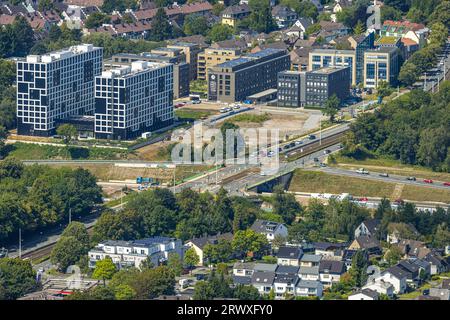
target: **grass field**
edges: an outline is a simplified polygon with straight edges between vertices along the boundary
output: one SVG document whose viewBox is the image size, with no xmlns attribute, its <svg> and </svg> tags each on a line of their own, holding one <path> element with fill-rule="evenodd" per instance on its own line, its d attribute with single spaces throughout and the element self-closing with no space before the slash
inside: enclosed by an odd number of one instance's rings
<svg viewBox="0 0 450 320">
<path fill-rule="evenodd" d="M 170 184 L 173 180 L 173 169 L 155 168 L 143 168 L 121 167 L 114 166 L 113 164 L 52 164 L 53 167 L 67 167 L 76 168 L 81 167 L 88 170 L 99 179 L 97 180 L 105 182 L 111 180 L 133 180 L 140 176 L 157 179 L 161 183 L 169 182 Z M 185 179 L 205 172 L 212 167 L 204 165 L 195 165 L 184 165 L 176 167 L 175 177 L 178 183 Z"/>
<path fill-rule="evenodd" d="M 271 118 L 269 114 L 267 113 L 259 115 L 257 114 L 240 114 L 236 116 L 229 120 L 231 122 L 241 122 L 258 123 L 260 124 L 264 122 L 269 120 Z"/>
<path fill-rule="evenodd" d="M 403 187 L 399 192 L 394 192 L 396 184 L 370 180 L 361 178 L 346 177 L 328 174 L 321 172 L 297 170 L 295 172 L 289 187 L 289 191 L 300 192 L 325 193 L 334 193 L 332 194 L 348 193 L 358 197 L 364 196 L 371 197 L 385 197 L 394 200 L 401 198 L 405 200 L 418 201 L 429 201 L 450 203 L 450 190 L 443 190 L 426 187 L 419 187 L 407 185 L 398 185 Z"/>
<path fill-rule="evenodd" d="M 196 120 L 200 119 L 204 117 L 207 117 L 213 114 L 215 114 L 211 111 L 203 111 L 190 109 L 186 108 L 181 108 L 183 109 L 176 109 L 175 111 L 175 115 L 181 120 Z"/>
<path fill-rule="evenodd" d="M 76 159 L 99 160 L 107 160 L 126 159 L 130 153 L 129 151 L 121 149 L 90 147 L 92 148 L 73 147 L 45 145 L 32 144 L 17 142 L 7 146 L 7 157 L 14 157 L 20 160 L 45 160 L 54 159 L 67 160 Z"/>
<path fill-rule="evenodd" d="M 363 160 L 358 160 L 337 154 L 335 157 L 337 163 L 329 165 L 343 167 L 349 169 L 365 168 L 369 170 L 373 170 L 382 172 L 386 172 L 390 174 L 395 174 L 407 176 L 414 176 L 417 178 L 425 179 L 426 178 L 441 181 L 450 181 L 450 173 L 440 172 L 434 172 L 430 169 L 425 167 L 419 166 L 406 165 L 401 163 L 397 160 L 376 157 Z"/>
<path fill-rule="evenodd" d="M 388 184 L 381 182 L 367 180 L 358 178 L 344 177 L 322 173 L 323 172 L 305 171 L 298 169 L 295 172 L 288 191 L 321 193 L 331 193 L 336 194 L 345 193 L 349 193 L 355 196 L 382 197 L 390 198 L 395 188 L 395 184 Z"/>
</svg>

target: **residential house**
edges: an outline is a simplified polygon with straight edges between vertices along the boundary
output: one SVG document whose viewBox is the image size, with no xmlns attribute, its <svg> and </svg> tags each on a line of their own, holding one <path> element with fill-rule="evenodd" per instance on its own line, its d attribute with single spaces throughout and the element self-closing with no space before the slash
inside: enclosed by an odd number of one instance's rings
<svg viewBox="0 0 450 320">
<path fill-rule="evenodd" d="M 343 261 L 346 266 L 347 270 L 348 270 L 351 268 L 353 256 L 355 255 L 358 250 L 354 250 L 346 249 L 345 251 L 344 249 L 343 255 L 341 260 Z M 362 251 L 364 252 L 367 259 L 368 261 L 368 254 L 366 251 Z"/>
<path fill-rule="evenodd" d="M 403 47 L 403 56 L 405 60 L 409 59 L 412 55 L 420 49 L 420 45 L 413 40 L 405 37 L 404 36 L 401 40 Z"/>
<path fill-rule="evenodd" d="M 299 277 L 303 280 L 318 281 L 320 280 L 319 266 L 308 267 L 306 266 L 301 266 L 298 271 L 298 273 Z"/>
<path fill-rule="evenodd" d="M 288 232 L 287 228 L 284 224 L 276 222 L 265 220 L 263 220 L 257 219 L 253 224 L 251 227 L 252 230 L 258 233 L 265 235 L 268 241 L 271 242 L 275 237 L 276 236 L 281 236 L 286 238 L 288 236 Z"/>
<path fill-rule="evenodd" d="M 295 295 L 301 297 L 322 297 L 323 289 L 323 284 L 319 281 L 304 280 L 304 279 L 297 278 L 297 282 L 295 285 Z"/>
<path fill-rule="evenodd" d="M 334 283 L 340 282 L 340 277 L 346 272 L 346 268 L 345 264 L 341 261 L 325 260 L 321 260 L 319 266 L 319 271 L 320 281 L 326 286 L 330 286 Z"/>
<path fill-rule="evenodd" d="M 362 287 L 363 291 L 365 289 L 369 289 L 378 292 L 379 294 L 383 294 L 388 296 L 389 297 L 393 297 L 394 295 L 394 286 L 389 282 L 387 282 L 382 279 L 377 280 L 373 279 L 368 281 L 367 284 Z"/>
<path fill-rule="evenodd" d="M 275 272 L 255 271 L 252 276 L 251 280 L 251 284 L 257 289 L 260 294 L 268 294 L 272 290 L 275 278 Z"/>
<path fill-rule="evenodd" d="M 251 12 L 251 10 L 248 4 L 236 4 L 238 5 L 233 5 L 226 8 L 221 14 L 221 23 L 224 24 L 234 27 L 236 26 L 238 21 L 242 20 L 249 16 Z"/>
<path fill-rule="evenodd" d="M 194 238 L 190 240 L 188 240 L 185 244 L 186 247 L 190 248 L 194 248 L 195 252 L 196 252 L 199 258 L 199 261 L 198 266 L 203 266 L 205 262 L 203 252 L 204 247 L 208 244 L 217 244 L 219 240 L 223 239 L 231 241 L 233 237 L 234 236 L 230 233 L 223 233 L 225 234 L 220 234 L 213 236 L 207 236 L 198 238 Z"/>
<path fill-rule="evenodd" d="M 387 282 L 391 284 L 394 288 L 394 293 L 397 294 L 401 294 L 405 292 L 407 287 L 407 272 L 397 266 L 394 266 L 389 268 L 382 272 L 380 276 L 375 279 L 375 281 L 379 281 L 384 280 L 384 282 Z"/>
<path fill-rule="evenodd" d="M 440 285 L 439 286 L 430 288 L 429 296 L 433 297 L 437 297 L 441 300 L 450 300 L 450 279 L 444 279 Z"/>
<path fill-rule="evenodd" d="M 303 267 L 318 267 L 322 257 L 321 255 L 307 254 L 303 254 L 300 259 L 300 266 Z M 302 246 L 302 251 L 305 252 L 305 250 Z"/>
<path fill-rule="evenodd" d="M 246 41 L 243 39 L 229 39 L 231 40 L 227 40 L 216 42 L 212 44 L 211 43 L 211 48 L 216 49 L 232 49 L 237 50 L 244 51 L 248 49 L 248 45 Z"/>
<path fill-rule="evenodd" d="M 308 48 L 300 48 L 292 50 L 289 54 L 290 56 L 291 65 L 290 70 L 295 71 L 307 71 L 308 68 L 309 56 L 313 49 L 310 47 L 306 47 Z"/>
<path fill-rule="evenodd" d="M 241 262 L 235 262 L 233 266 L 233 275 L 236 276 L 250 277 L 253 275 L 254 271 L 255 263 L 251 262 L 245 262 L 247 263 Z"/>
<path fill-rule="evenodd" d="M 292 26 L 285 31 L 285 34 L 290 37 L 295 37 L 299 39 L 305 39 L 305 35 L 307 28 L 313 24 L 313 22 L 312 18 L 298 18 Z"/>
<path fill-rule="evenodd" d="M 254 270 L 254 271 L 269 272 L 275 272 L 278 267 L 278 265 L 276 264 L 258 263 L 255 263 Z"/>
<path fill-rule="evenodd" d="M 339 22 L 334 22 L 321 20 L 319 23 L 320 27 L 321 25 L 321 30 L 318 32 L 314 34 L 314 36 L 324 38 L 322 39 L 326 42 L 330 42 L 330 41 L 335 39 L 335 38 L 349 34 L 350 29 L 343 24 Z"/>
<path fill-rule="evenodd" d="M 296 12 L 290 8 L 282 5 L 276 5 L 276 6 L 272 8 L 272 16 L 275 21 L 280 29 L 283 29 L 288 27 L 292 25 L 297 20 L 298 16 Z"/>
<path fill-rule="evenodd" d="M 385 20 L 381 28 L 380 32 L 380 36 L 391 36 L 400 38 L 404 36 L 410 31 L 418 31 L 426 29 L 424 28 L 426 27 L 422 24 L 418 23 L 413 23 L 409 21 L 405 20 L 399 21 Z"/>
<path fill-rule="evenodd" d="M 296 284 L 298 281 L 298 275 L 294 274 L 277 274 L 274 280 L 273 286 L 274 288 L 275 295 L 275 299 L 283 299 L 287 296 L 294 296 L 295 294 Z"/>
<path fill-rule="evenodd" d="M 284 265 L 278 265 L 275 271 L 277 275 L 289 275 L 287 274 L 293 275 L 297 275 L 299 271 L 299 267 L 298 266 Z"/>
<path fill-rule="evenodd" d="M 354 233 L 354 237 L 357 238 L 363 235 L 371 237 L 376 237 L 379 230 L 380 224 L 380 220 L 378 219 L 366 219 L 368 220 L 364 220 L 355 230 Z"/>
<path fill-rule="evenodd" d="M 427 248 L 425 243 L 421 241 L 414 240 L 408 239 L 404 239 L 394 243 L 396 244 L 396 245 L 400 250 L 405 258 L 422 258 L 426 256 L 427 254 L 431 252 L 432 251 L 428 248 Z M 392 238 L 396 232 L 392 232 L 390 237 Z"/>
<path fill-rule="evenodd" d="M 363 289 L 361 290 L 356 292 L 348 296 L 348 300 L 371 300 L 371 301 L 375 300 L 379 300 L 379 293 L 376 291 L 369 289 Z"/>
<path fill-rule="evenodd" d="M 297 247 L 289 247 L 283 246 L 285 247 L 280 247 L 277 253 L 277 262 L 279 265 L 292 266 L 299 266 L 300 262 L 300 258 L 302 257 L 303 252 L 301 248 Z"/>
<path fill-rule="evenodd" d="M 100 7 L 103 5 L 104 1 L 105 0 L 64 0 L 64 2 L 68 5 L 74 5 L 82 7 L 95 6 Z"/>
<path fill-rule="evenodd" d="M 369 255 L 381 255 L 382 253 L 382 249 L 380 244 L 379 241 L 374 238 L 371 237 L 366 235 L 362 235 L 357 238 L 352 242 L 348 248 L 350 250 L 365 250 L 367 251 Z"/>
<path fill-rule="evenodd" d="M 335 0 L 335 4 L 333 7 L 333 13 L 335 13 L 335 14 L 342 11 L 342 10 L 351 6 L 352 6 L 352 0 Z"/>
<path fill-rule="evenodd" d="M 93 249 L 88 252 L 89 264 L 89 268 L 94 268 L 97 261 L 103 260 L 107 257 L 111 258 L 114 264 L 119 268 L 128 267 L 132 266 L 133 267 L 140 268 L 141 263 L 144 261 L 149 260 L 156 266 L 168 260 L 169 254 L 176 253 L 182 258 L 183 256 L 183 248 L 181 240 L 165 237 L 155 237 L 138 240 L 130 241 L 122 241 L 108 240 L 100 243 Z"/>
<path fill-rule="evenodd" d="M 343 254 L 343 251 L 347 248 L 348 244 L 344 243 L 340 243 L 320 242 L 315 242 L 313 244 L 315 248 L 315 255 L 321 255 L 322 259 L 335 260 L 341 259 Z"/>
<path fill-rule="evenodd" d="M 441 273 L 446 272 L 449 270 L 449 265 L 448 258 L 444 259 L 441 255 L 436 252 L 432 251 L 433 252 L 430 252 L 422 258 L 422 260 L 429 263 L 430 265 L 430 274 L 433 275 Z"/>
<path fill-rule="evenodd" d="M 411 262 L 407 260 L 401 260 L 396 266 L 405 271 L 406 273 L 406 280 L 409 285 L 413 287 L 417 287 L 417 286 L 420 282 L 420 268 L 418 265 Z"/>
</svg>

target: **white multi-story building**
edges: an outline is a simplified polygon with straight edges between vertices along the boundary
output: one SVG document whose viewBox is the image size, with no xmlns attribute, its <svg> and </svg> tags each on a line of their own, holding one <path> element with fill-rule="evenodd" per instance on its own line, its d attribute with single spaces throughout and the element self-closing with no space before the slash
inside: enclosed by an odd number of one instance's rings
<svg viewBox="0 0 450 320">
<path fill-rule="evenodd" d="M 173 104 L 173 64 L 137 61 L 128 66 L 121 66 L 105 71 L 95 79 L 95 134 L 97 138 L 109 138 L 122 140 L 133 139 L 145 132 L 157 130 L 171 125 L 174 119 Z M 110 95 L 114 91 L 114 98 Z"/>
<path fill-rule="evenodd" d="M 18 134 L 24 135 L 49 136 L 54 134 L 56 126 L 56 120 L 69 118 L 73 116 L 94 114 L 94 78 L 101 73 L 102 67 L 103 48 L 99 48 L 89 44 L 83 44 L 42 55 L 28 55 L 25 59 L 17 60 L 17 112 Z"/>
<path fill-rule="evenodd" d="M 116 241 L 110 240 L 100 243 L 93 249 L 88 252 L 89 260 L 89 267 L 94 268 L 97 261 L 110 257 L 115 264 L 120 268 L 122 267 L 133 266 L 139 268 L 142 262 L 148 259 L 156 266 L 166 261 L 171 253 L 177 253 L 182 259 L 183 255 L 183 246 L 181 241 L 173 238 L 161 237 L 150 238 L 132 241 Z"/>
</svg>

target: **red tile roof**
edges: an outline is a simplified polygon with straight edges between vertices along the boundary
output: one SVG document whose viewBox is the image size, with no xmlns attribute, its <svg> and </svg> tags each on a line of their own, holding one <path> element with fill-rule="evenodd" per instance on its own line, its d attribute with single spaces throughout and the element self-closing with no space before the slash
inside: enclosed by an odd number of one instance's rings
<svg viewBox="0 0 450 320">
<path fill-rule="evenodd" d="M 383 25 L 386 25 L 395 27 L 399 27 L 401 26 L 409 29 L 415 31 L 425 28 L 425 25 L 417 23 L 413 23 L 409 21 L 406 20 L 402 21 L 397 21 L 387 20 L 385 21 L 384 21 Z"/>
<path fill-rule="evenodd" d="M 203 12 L 212 10 L 212 5 L 207 1 L 201 1 L 190 4 L 186 4 L 179 6 L 175 6 L 163 8 L 168 16 L 172 16 L 180 14 L 181 15 L 187 15 L 189 14 Z M 139 20 L 147 20 L 151 19 L 155 16 L 158 9 L 146 9 L 144 10 L 139 10 L 134 12 L 135 17 Z"/>
</svg>

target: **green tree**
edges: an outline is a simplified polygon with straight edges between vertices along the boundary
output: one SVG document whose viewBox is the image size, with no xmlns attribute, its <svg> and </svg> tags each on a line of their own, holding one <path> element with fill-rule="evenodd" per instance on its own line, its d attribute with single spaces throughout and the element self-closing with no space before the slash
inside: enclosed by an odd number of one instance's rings
<svg viewBox="0 0 450 320">
<path fill-rule="evenodd" d="M 115 294 L 115 299 L 118 300 L 131 300 L 135 298 L 136 294 L 135 290 L 130 286 L 126 284 L 121 284 L 114 288 Z"/>
<path fill-rule="evenodd" d="M 365 31 L 365 26 L 361 20 L 358 20 L 358 21 L 353 30 L 353 33 L 356 35 L 360 35 L 364 33 Z"/>
<path fill-rule="evenodd" d="M 234 297 L 239 300 L 259 300 L 261 299 L 260 295 L 258 291 L 255 287 L 251 286 L 243 285 L 237 285 L 234 291 Z"/>
<path fill-rule="evenodd" d="M 294 195 L 292 194 L 285 193 L 281 187 L 274 188 L 273 199 L 273 213 L 280 215 L 285 223 L 289 225 L 292 224 L 296 216 L 301 213 L 302 209 L 300 205 L 296 200 Z"/>
<path fill-rule="evenodd" d="M 89 235 L 85 226 L 83 223 L 74 221 L 76 222 L 71 222 L 65 229 L 61 235 L 61 239 L 63 237 L 74 237 L 81 245 L 86 252 L 90 249 L 90 240 Z"/>
<path fill-rule="evenodd" d="M 393 246 L 385 253 L 384 258 L 389 265 L 390 266 L 392 266 L 396 264 L 401 260 L 402 256 L 402 252 L 398 246 Z"/>
<path fill-rule="evenodd" d="M 367 255 L 364 251 L 360 250 L 355 253 L 352 259 L 352 266 L 349 272 L 351 276 L 353 282 L 357 287 L 361 287 L 366 284 L 368 276 L 367 271 L 368 263 L 367 259 Z"/>
<path fill-rule="evenodd" d="M 340 101 L 338 97 L 334 94 L 329 98 L 328 98 L 324 105 L 323 113 L 329 116 L 331 122 L 334 122 L 336 116 L 338 112 L 340 104 Z"/>
<path fill-rule="evenodd" d="M 450 245 L 450 233 L 448 225 L 445 223 L 441 223 L 436 229 L 436 231 L 433 238 L 433 246 L 439 248 L 444 248 L 444 246 L 446 246 Z"/>
<path fill-rule="evenodd" d="M 415 83 L 419 76 L 418 69 L 416 65 L 412 63 L 407 62 L 401 67 L 398 79 L 401 83 L 407 86 L 411 86 Z"/>
<path fill-rule="evenodd" d="M 22 175 L 24 171 L 24 166 L 22 162 L 13 157 L 10 157 L 0 162 L 0 179 L 7 178 L 19 179 Z"/>
<path fill-rule="evenodd" d="M 381 22 L 383 22 L 387 20 L 395 20 L 393 21 L 401 20 L 402 16 L 402 12 L 399 10 L 391 6 L 387 5 L 383 5 L 381 8 Z"/>
<path fill-rule="evenodd" d="M 388 96 L 392 94 L 392 89 L 386 81 L 380 81 L 378 84 L 377 89 L 377 93 L 379 97 L 383 98 Z"/>
<path fill-rule="evenodd" d="M 264 235 L 257 233 L 250 229 L 245 230 L 240 230 L 235 233 L 232 243 L 232 247 L 235 252 L 241 252 L 248 256 L 262 255 L 267 248 L 268 247 L 268 243 L 267 239 Z"/>
<path fill-rule="evenodd" d="M 173 271 L 176 276 L 180 276 L 182 274 L 183 268 L 183 262 L 180 257 L 179 254 L 175 253 L 170 253 L 168 258 L 167 265 Z"/>
<path fill-rule="evenodd" d="M 148 40 L 158 41 L 162 41 L 171 38 L 173 34 L 173 28 L 169 21 L 168 17 L 164 9 L 159 8 L 155 16 L 152 20 L 152 28 L 148 36 Z"/>
<path fill-rule="evenodd" d="M 417 159 L 419 163 L 432 168 L 436 170 L 439 169 L 441 164 L 445 159 L 447 155 L 447 149 L 450 142 L 450 135 L 448 131 L 444 126 L 441 126 L 437 128 L 428 128 L 423 130 L 420 134 L 419 147 L 417 151 Z"/>
<path fill-rule="evenodd" d="M 91 29 L 97 28 L 103 25 L 103 24 L 107 24 L 111 22 L 111 17 L 106 14 L 99 12 L 94 12 L 89 15 L 85 21 L 85 26 L 86 28 Z"/>
<path fill-rule="evenodd" d="M 159 266 L 152 269 L 146 269 L 141 272 L 136 274 L 136 276 L 132 278 L 131 285 L 136 293 L 136 299 L 153 299 L 161 295 L 170 295 L 174 294 L 175 280 L 175 276 L 173 271 L 166 266 Z"/>
<path fill-rule="evenodd" d="M 25 261 L 18 258 L 2 258 L 0 261 L 0 300 L 14 300 L 22 296 L 35 290 L 37 286 L 35 279 L 35 273 L 32 268 L 30 261 Z"/>
<path fill-rule="evenodd" d="M 50 259 L 52 263 L 57 264 L 59 270 L 65 272 L 69 266 L 74 265 L 78 262 L 81 257 L 87 253 L 86 249 L 84 248 L 82 243 L 78 239 L 73 236 L 68 236 L 64 237 L 62 236 L 53 249 L 51 253 L 51 257 Z"/>
<path fill-rule="evenodd" d="M 194 248 L 190 248 L 185 252 L 184 257 L 184 265 L 188 268 L 190 269 L 199 264 L 199 257 L 196 252 Z"/>
<path fill-rule="evenodd" d="M 73 138 L 77 136 L 77 130 L 74 125 L 68 124 L 64 124 L 60 126 L 59 126 L 56 131 L 58 135 L 63 136 L 65 144 L 69 144 L 72 140 Z"/>
<path fill-rule="evenodd" d="M 446 26 L 450 26 L 450 1 L 446 0 L 440 2 L 438 6 L 434 10 L 429 18 L 430 21 L 435 22 L 439 22 Z"/>
<path fill-rule="evenodd" d="M 207 38 L 208 37 L 209 41 L 214 42 L 218 42 L 230 39 L 233 33 L 233 29 L 230 26 L 222 24 L 216 24 L 209 30 Z"/>
<path fill-rule="evenodd" d="M 205 17 L 204 16 L 194 15 L 188 15 L 185 19 L 183 26 L 183 30 L 186 35 L 203 35 L 205 36 L 208 32 L 209 28 L 208 23 Z"/>
<path fill-rule="evenodd" d="M 110 280 L 116 272 L 116 267 L 111 258 L 110 257 L 106 257 L 105 259 L 97 261 L 92 276 L 94 279 L 103 280 L 103 283 L 105 287 L 106 285 L 106 280 Z"/>
<path fill-rule="evenodd" d="M 263 32 L 268 33 L 276 29 L 276 24 L 272 16 L 271 12 L 270 1 L 268 0 L 249 0 L 249 6 L 251 10 L 251 13 L 249 17 L 250 24 L 250 28 L 258 32 Z"/>
</svg>

